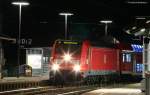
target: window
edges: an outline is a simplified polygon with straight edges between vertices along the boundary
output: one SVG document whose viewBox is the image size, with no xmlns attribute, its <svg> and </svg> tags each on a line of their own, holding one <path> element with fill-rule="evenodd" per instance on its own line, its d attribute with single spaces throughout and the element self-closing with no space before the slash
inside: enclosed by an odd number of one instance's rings
<svg viewBox="0 0 150 95">
<path fill-rule="evenodd" d="M 124 63 L 125 61 L 125 54 L 123 54 L 123 58 L 122 59 Z"/>
<path fill-rule="evenodd" d="M 45 57 L 47 56 L 43 57 L 43 62 L 45 63 L 49 63 L 49 57 Z"/>
<path fill-rule="evenodd" d="M 127 53 L 123 53 L 122 60 L 122 62 L 127 63 L 131 62 L 131 54 Z"/>
<path fill-rule="evenodd" d="M 137 72 L 141 73 L 143 68 L 143 64 L 137 63 L 136 66 L 136 72 L 139 73 Z"/>
<path fill-rule="evenodd" d="M 126 62 L 131 62 L 131 54 L 126 54 Z"/>
</svg>

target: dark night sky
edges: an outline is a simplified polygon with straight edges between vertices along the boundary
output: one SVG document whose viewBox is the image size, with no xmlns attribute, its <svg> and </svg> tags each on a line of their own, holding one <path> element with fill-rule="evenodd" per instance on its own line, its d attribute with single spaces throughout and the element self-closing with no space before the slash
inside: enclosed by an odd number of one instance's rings
<svg viewBox="0 0 150 95">
<path fill-rule="evenodd" d="M 149 11 L 148 13 L 149 6 L 150 4 L 144 5 L 131 5 L 124 3 L 128 0 L 28 0 L 29 3 L 30 1 L 30 6 L 24 7 L 22 7 L 22 25 L 21 36 L 25 38 L 31 38 L 32 40 L 32 46 L 47 46 L 51 45 L 54 40 L 58 38 L 63 38 L 65 34 L 64 33 L 64 17 L 58 15 L 60 12 L 67 11 L 74 13 L 74 15 L 68 18 L 69 25 L 68 26 L 70 35 L 76 34 L 77 37 L 81 36 L 82 35 L 84 39 L 85 37 L 86 39 L 85 34 L 87 35 L 87 39 L 91 39 L 96 37 L 94 36 L 100 35 L 99 37 L 103 35 L 104 35 L 104 25 L 99 23 L 100 20 L 105 19 L 111 19 L 113 20 L 113 24 L 112 24 L 108 27 L 109 29 L 110 35 L 114 36 L 118 39 L 122 41 L 129 42 L 131 41 L 130 37 L 132 37 L 124 32 L 123 29 L 124 28 L 134 24 L 136 24 L 135 16 L 149 16 Z M 11 5 L 12 0 L 3 0 L 3 8 L 4 18 L 3 22 L 4 24 L 3 33 L 11 36 L 16 38 L 18 34 L 18 14 L 19 8 L 16 6 Z M 78 33 L 73 33 L 75 28 L 79 28 L 83 27 L 83 34 L 81 33 L 77 34 Z M 80 31 L 82 30 L 76 29 Z"/>
</svg>

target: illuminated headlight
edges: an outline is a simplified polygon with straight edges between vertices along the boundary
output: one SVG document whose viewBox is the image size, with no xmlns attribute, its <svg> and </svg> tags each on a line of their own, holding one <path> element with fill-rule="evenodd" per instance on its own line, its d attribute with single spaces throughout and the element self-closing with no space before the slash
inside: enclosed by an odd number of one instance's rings
<svg viewBox="0 0 150 95">
<path fill-rule="evenodd" d="M 64 58 L 65 61 L 70 61 L 71 59 L 71 55 L 69 54 L 65 54 L 63 58 Z"/>
<path fill-rule="evenodd" d="M 52 70 L 57 71 L 59 70 L 59 65 L 57 64 L 53 64 L 52 66 Z"/>
<path fill-rule="evenodd" d="M 73 69 L 75 70 L 73 71 L 79 72 L 80 70 L 80 65 L 75 65 Z"/>
</svg>

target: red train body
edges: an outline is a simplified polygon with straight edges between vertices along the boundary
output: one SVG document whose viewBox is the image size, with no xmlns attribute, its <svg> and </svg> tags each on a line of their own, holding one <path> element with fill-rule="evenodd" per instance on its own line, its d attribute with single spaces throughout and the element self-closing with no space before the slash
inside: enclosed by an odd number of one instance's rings
<svg viewBox="0 0 150 95">
<path fill-rule="evenodd" d="M 51 61 L 51 68 L 50 77 L 51 79 L 55 77 L 56 80 L 56 77 L 65 81 L 68 79 L 78 79 L 78 80 L 91 77 L 103 78 L 103 76 L 108 77 L 116 75 L 117 76 L 129 75 L 133 75 L 137 73 L 135 69 L 136 69 L 137 62 L 142 63 L 141 60 L 142 62 L 141 57 L 142 59 L 141 53 L 137 54 L 128 50 L 124 51 L 124 50 L 118 48 L 114 48 L 102 47 L 92 46 L 89 41 L 83 41 L 83 42 L 79 44 L 78 42 L 74 41 L 57 40 L 55 43 L 53 47 Z M 63 56 L 65 56 L 65 54 L 70 54 L 71 58 L 71 60 L 69 61 L 65 61 Z M 58 52 L 55 51 L 60 48 L 60 44 L 64 46 L 59 50 L 62 50 Z M 64 48 L 67 44 L 68 46 Z M 142 72 L 138 73 L 141 74 L 141 73 Z M 73 48 L 75 49 L 70 49 Z"/>
<path fill-rule="evenodd" d="M 108 48 L 91 47 L 90 46 L 89 52 L 88 50 L 89 56 L 88 54 L 88 59 L 82 59 L 87 62 L 84 62 L 84 65 L 81 61 L 81 71 L 83 72 L 87 72 L 89 71 L 96 75 L 100 75 L 98 74 L 104 75 L 105 73 L 109 74 L 110 73 L 115 73 L 119 71 L 119 62 L 116 60 L 118 60 L 117 55 L 118 57 L 119 53 L 117 50 Z M 82 68 L 86 68 L 87 69 L 82 69 Z"/>
</svg>

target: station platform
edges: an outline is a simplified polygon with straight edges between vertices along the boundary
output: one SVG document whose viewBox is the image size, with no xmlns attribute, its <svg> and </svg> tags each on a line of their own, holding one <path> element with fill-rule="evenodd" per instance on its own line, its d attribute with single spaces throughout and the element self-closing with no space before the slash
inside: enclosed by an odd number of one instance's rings
<svg viewBox="0 0 150 95">
<path fill-rule="evenodd" d="M 37 76 L 35 77 L 5 77 L 2 79 L 0 79 L 0 83 L 11 82 L 25 82 L 25 81 L 29 82 L 32 81 L 30 82 L 34 81 L 35 82 L 47 80 L 50 78 L 47 76 Z"/>
<path fill-rule="evenodd" d="M 5 91 L 12 90 L 25 88 L 38 87 L 45 85 L 48 85 L 48 77 L 43 76 L 40 76 L 36 77 L 5 77 L 2 79 L 0 79 L 0 92 L 3 91 Z"/>
<path fill-rule="evenodd" d="M 136 83 L 132 84 L 127 84 L 120 87 L 112 87 L 104 88 L 100 88 L 96 90 L 92 91 L 82 94 L 83 95 L 145 95 L 145 93 L 141 91 L 141 83 Z"/>
</svg>

